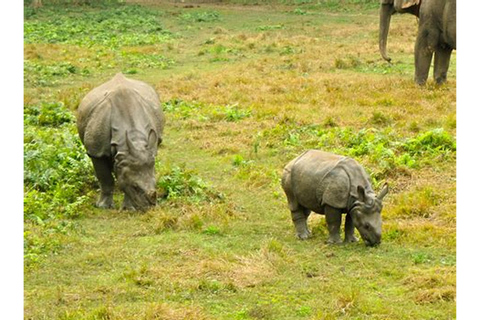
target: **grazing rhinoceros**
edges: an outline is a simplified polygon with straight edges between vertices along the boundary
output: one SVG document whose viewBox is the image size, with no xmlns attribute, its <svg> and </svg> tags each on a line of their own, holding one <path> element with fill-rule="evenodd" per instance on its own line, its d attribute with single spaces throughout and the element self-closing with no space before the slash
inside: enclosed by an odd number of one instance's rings
<svg viewBox="0 0 480 320">
<path fill-rule="evenodd" d="M 114 208 L 113 198 L 114 180 L 112 173 L 116 176 L 119 187 L 124 193 L 123 209 L 143 210 L 156 203 L 156 187 L 154 163 L 158 147 L 162 140 L 162 134 L 165 120 L 157 93 L 152 87 L 143 82 L 126 78 L 123 74 L 118 73 L 112 79 L 89 92 L 81 102 L 77 112 L 77 125 L 80 137 L 92 161 L 101 189 L 101 194 L 96 206 L 103 208 Z"/>
<path fill-rule="evenodd" d="M 371 246 L 378 245 L 381 241 L 381 232 L 382 222 L 381 218 L 382 200 L 388 192 L 388 186 L 385 184 L 377 198 L 373 191 L 367 173 L 356 161 L 350 158 L 316 150 L 308 150 L 287 164 L 283 171 L 282 182 L 282 187 L 285 191 L 297 235 L 301 239 L 307 239 L 311 234 L 307 226 L 307 220 L 311 211 L 321 214 L 325 214 L 329 235 L 327 242 L 331 244 L 341 243 L 340 230 L 342 213 L 346 213 L 345 228 L 345 242 L 354 242 L 358 241 L 354 234 L 354 226 L 358 229 L 366 245 Z"/>
</svg>

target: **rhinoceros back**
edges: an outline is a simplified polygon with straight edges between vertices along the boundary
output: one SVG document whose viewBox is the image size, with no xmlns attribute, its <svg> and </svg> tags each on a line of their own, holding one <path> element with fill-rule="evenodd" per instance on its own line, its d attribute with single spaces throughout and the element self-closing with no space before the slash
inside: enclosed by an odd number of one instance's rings
<svg viewBox="0 0 480 320">
<path fill-rule="evenodd" d="M 357 190 L 358 185 L 363 186 L 367 192 L 373 192 L 368 176 L 364 169 L 354 159 L 316 150 L 309 150 L 295 160 L 290 169 L 291 173 L 292 189 L 298 202 L 302 205 L 318 213 L 323 213 L 325 204 L 340 209 L 347 209 L 349 202 L 358 197 Z"/>
<path fill-rule="evenodd" d="M 328 174 L 343 157 L 329 153 L 316 150 L 309 150 L 294 160 L 293 164 L 291 167 L 291 178 L 292 190 L 299 204 L 312 210 L 318 213 L 323 213 L 321 194 L 318 194 L 318 188 L 322 186 L 322 182 L 327 174 Z"/>
<path fill-rule="evenodd" d="M 89 92 L 82 101 L 77 112 L 77 125 L 80 137 L 86 148 L 89 155 L 93 157 L 99 157 L 112 156 L 112 145 L 120 149 L 125 146 L 125 131 L 131 132 L 131 139 L 135 142 L 147 141 L 149 130 L 154 129 L 160 143 L 162 139 L 163 126 L 165 121 L 158 96 L 153 88 L 143 82 L 125 78 L 120 72 L 114 78 Z"/>
</svg>

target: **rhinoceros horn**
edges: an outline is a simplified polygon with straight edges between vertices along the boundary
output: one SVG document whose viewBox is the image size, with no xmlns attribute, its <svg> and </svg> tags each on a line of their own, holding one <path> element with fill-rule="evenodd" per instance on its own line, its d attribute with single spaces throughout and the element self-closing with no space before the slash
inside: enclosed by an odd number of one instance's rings
<svg viewBox="0 0 480 320">
<path fill-rule="evenodd" d="M 388 192 L 389 190 L 388 183 L 385 182 L 380 192 L 377 197 L 377 199 L 381 200 L 382 201 L 385 196 Z"/>
</svg>

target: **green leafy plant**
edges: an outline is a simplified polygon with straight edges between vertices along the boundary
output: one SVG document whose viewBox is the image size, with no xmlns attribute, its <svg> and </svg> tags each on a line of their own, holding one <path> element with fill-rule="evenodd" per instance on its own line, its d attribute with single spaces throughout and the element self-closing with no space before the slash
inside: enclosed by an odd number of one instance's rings
<svg viewBox="0 0 480 320">
<path fill-rule="evenodd" d="M 171 200 L 178 199 L 196 203 L 201 202 L 215 202 L 223 199 L 224 195 L 216 191 L 198 176 L 193 170 L 189 170 L 182 166 L 173 166 L 175 167 L 163 168 L 160 172 L 160 177 L 156 185 L 163 191 L 164 198 Z"/>
</svg>

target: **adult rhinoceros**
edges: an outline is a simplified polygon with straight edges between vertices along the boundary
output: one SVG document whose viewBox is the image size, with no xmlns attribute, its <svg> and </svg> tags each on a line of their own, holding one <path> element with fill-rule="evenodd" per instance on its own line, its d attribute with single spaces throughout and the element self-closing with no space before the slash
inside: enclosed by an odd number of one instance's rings
<svg viewBox="0 0 480 320">
<path fill-rule="evenodd" d="M 321 214 L 325 214 L 329 234 L 328 243 L 341 243 L 341 238 L 339 233 L 342 219 L 341 214 L 346 212 L 345 227 L 345 242 L 354 242 L 358 241 L 354 234 L 355 227 L 359 230 L 360 234 L 366 245 L 371 246 L 379 244 L 381 240 L 381 228 L 382 224 L 381 215 L 383 197 L 388 193 L 388 185 L 384 186 L 379 195 L 375 196 L 367 174 L 361 165 L 357 163 L 354 159 L 316 150 L 308 150 L 290 162 L 285 166 L 282 178 L 282 187 L 285 191 L 297 234 L 300 239 L 307 239 L 310 235 L 307 225 L 307 220 L 311 211 Z"/>
<path fill-rule="evenodd" d="M 165 121 L 158 95 L 152 87 L 143 82 L 126 78 L 123 74 L 118 73 L 112 79 L 89 92 L 81 102 L 77 112 L 77 124 L 79 135 L 93 163 L 95 173 L 101 188 L 101 194 L 96 206 L 103 208 L 114 208 L 113 198 L 114 182 L 113 172 L 115 174 L 119 187 L 124 193 L 124 200 L 121 209 L 136 209 L 143 210 L 156 203 L 156 186 L 154 164 L 157 149 L 162 140 L 162 134 Z"/>
</svg>

